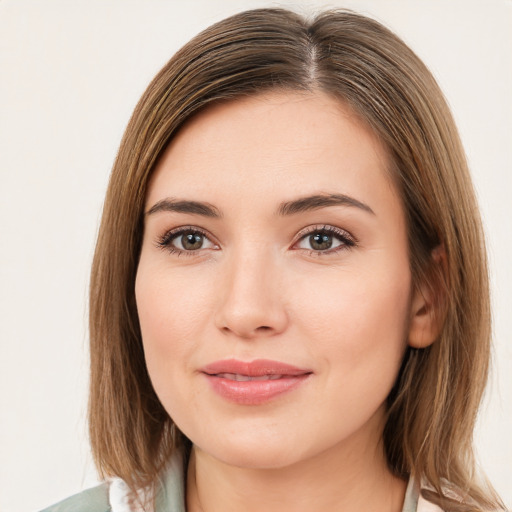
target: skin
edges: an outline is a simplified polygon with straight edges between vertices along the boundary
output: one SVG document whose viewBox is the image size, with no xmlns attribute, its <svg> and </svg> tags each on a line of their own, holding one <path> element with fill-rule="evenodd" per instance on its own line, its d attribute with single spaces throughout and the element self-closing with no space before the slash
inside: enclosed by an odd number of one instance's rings
<svg viewBox="0 0 512 512">
<path fill-rule="evenodd" d="M 400 198 L 388 172 L 389 156 L 374 134 L 345 105 L 320 92 L 306 94 L 274 92 L 213 106 L 187 123 L 170 144 L 154 172 L 147 195 L 144 238 L 136 282 L 136 296 L 147 366 L 157 395 L 174 421 L 193 443 L 187 486 L 188 511 L 238 511 L 242 510 L 333 511 L 401 510 L 406 483 L 392 475 L 387 468 L 382 442 L 386 398 L 395 380 L 407 343 L 420 346 L 431 342 L 424 294 L 412 292 L 405 219 Z M 260 405 L 240 405 L 215 393 L 199 369 L 210 363 L 230 357 L 246 361 L 265 358 L 309 369 L 312 375 L 295 389 Z M 370 207 L 336 204 L 283 216 L 276 213 L 281 203 L 310 195 L 343 194 Z M 169 198 L 206 202 L 221 214 L 217 219 L 196 213 L 159 210 L 154 206 Z M 179 253 L 183 238 L 166 235 L 172 229 L 192 226 L 205 234 L 198 237 L 203 246 Z M 349 239 L 332 235 L 330 250 L 319 250 L 309 236 L 328 225 L 350 235 Z"/>
</svg>

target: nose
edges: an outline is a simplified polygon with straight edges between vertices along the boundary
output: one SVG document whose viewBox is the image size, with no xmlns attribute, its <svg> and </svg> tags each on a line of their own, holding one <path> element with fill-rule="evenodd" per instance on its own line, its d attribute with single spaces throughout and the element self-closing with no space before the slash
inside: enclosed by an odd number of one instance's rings
<svg viewBox="0 0 512 512">
<path fill-rule="evenodd" d="M 281 333 L 286 329 L 288 321 L 279 269 L 271 257 L 262 256 L 260 251 L 258 254 L 233 256 L 222 271 L 222 281 L 219 291 L 219 300 L 215 320 L 216 325 L 223 333 L 235 335 L 241 338 L 250 339 L 261 337 L 269 337 Z"/>
</svg>

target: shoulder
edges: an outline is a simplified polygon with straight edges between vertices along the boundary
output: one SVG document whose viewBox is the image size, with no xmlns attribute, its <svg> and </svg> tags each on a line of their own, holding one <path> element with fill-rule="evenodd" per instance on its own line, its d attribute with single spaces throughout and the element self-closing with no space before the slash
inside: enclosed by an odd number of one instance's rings
<svg viewBox="0 0 512 512">
<path fill-rule="evenodd" d="M 109 486 L 106 482 L 102 484 L 86 490 L 80 493 L 70 497 L 41 511 L 42 512 L 110 512 L 111 508 L 109 502 Z"/>
</svg>

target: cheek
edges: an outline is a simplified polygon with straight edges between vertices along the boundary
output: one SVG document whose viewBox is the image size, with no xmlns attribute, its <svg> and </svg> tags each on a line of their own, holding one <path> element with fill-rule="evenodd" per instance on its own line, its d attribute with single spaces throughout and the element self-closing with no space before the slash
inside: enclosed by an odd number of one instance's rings
<svg viewBox="0 0 512 512">
<path fill-rule="evenodd" d="M 380 411 L 396 380 L 406 347 L 406 328 L 408 315 L 409 281 L 407 274 L 397 279 L 386 277 L 377 280 L 373 271 L 373 279 L 366 279 L 360 272 L 352 276 L 348 271 L 330 290 L 329 294 L 314 293 L 310 302 L 316 304 L 315 313 L 310 316 L 308 324 L 314 329 L 308 337 L 317 343 L 311 345 L 311 351 L 321 358 L 321 395 L 337 420 L 334 424 L 333 436 L 339 435 L 339 426 L 343 425 L 343 434 L 348 435 Z"/>
<path fill-rule="evenodd" d="M 167 269 L 155 271 L 141 259 L 137 275 L 135 291 L 137 307 L 142 337 L 145 359 L 149 374 L 155 390 L 162 403 L 168 408 L 168 402 L 177 400 L 182 390 L 178 384 L 191 367 L 193 356 L 197 349 L 199 337 L 198 333 L 206 321 L 210 310 L 208 306 L 204 283 L 200 286 L 190 277 L 184 280 Z"/>
<path fill-rule="evenodd" d="M 192 271 L 184 276 L 165 269 L 155 271 L 147 267 L 142 259 L 137 275 L 135 290 L 137 307 L 144 343 L 148 345 L 154 345 L 160 350 L 174 350 L 179 349 L 179 345 L 186 347 L 189 340 L 193 339 L 193 334 L 205 321 L 205 317 L 209 309 L 206 283 L 198 274 Z M 172 343 L 176 338 L 184 341 L 180 344 Z"/>
<path fill-rule="evenodd" d="M 304 290 L 296 295 L 307 299 L 297 304 L 295 310 L 310 339 L 317 342 L 311 345 L 311 350 L 318 354 L 322 352 L 325 365 L 336 371 L 338 375 L 353 375 L 359 371 L 361 378 L 365 375 L 369 378 L 385 373 L 387 380 L 394 380 L 406 347 L 410 292 L 410 274 L 394 261 L 394 265 L 384 265 L 379 273 L 374 265 L 370 273 L 360 269 L 345 269 L 325 279 L 316 280 L 316 286 Z M 407 261 L 404 268 L 408 269 Z"/>
</svg>

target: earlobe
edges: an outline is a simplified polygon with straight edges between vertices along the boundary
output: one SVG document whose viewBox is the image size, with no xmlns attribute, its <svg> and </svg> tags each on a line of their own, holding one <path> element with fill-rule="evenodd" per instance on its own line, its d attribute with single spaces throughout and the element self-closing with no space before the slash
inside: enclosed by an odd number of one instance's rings
<svg viewBox="0 0 512 512">
<path fill-rule="evenodd" d="M 437 327 L 436 317 L 432 302 L 428 298 L 421 289 L 416 289 L 411 304 L 411 315 L 409 327 L 408 343 L 411 347 L 418 348 L 424 348 L 432 344 L 438 336 L 440 330 Z"/>
<path fill-rule="evenodd" d="M 446 289 L 444 285 L 446 272 L 446 256 L 444 248 L 441 244 L 433 250 L 431 256 L 431 270 L 428 272 L 429 278 L 427 283 L 427 279 L 415 287 L 411 302 L 411 312 L 408 336 L 408 345 L 414 348 L 425 348 L 432 344 L 440 335 L 444 321 L 446 305 Z"/>
</svg>

